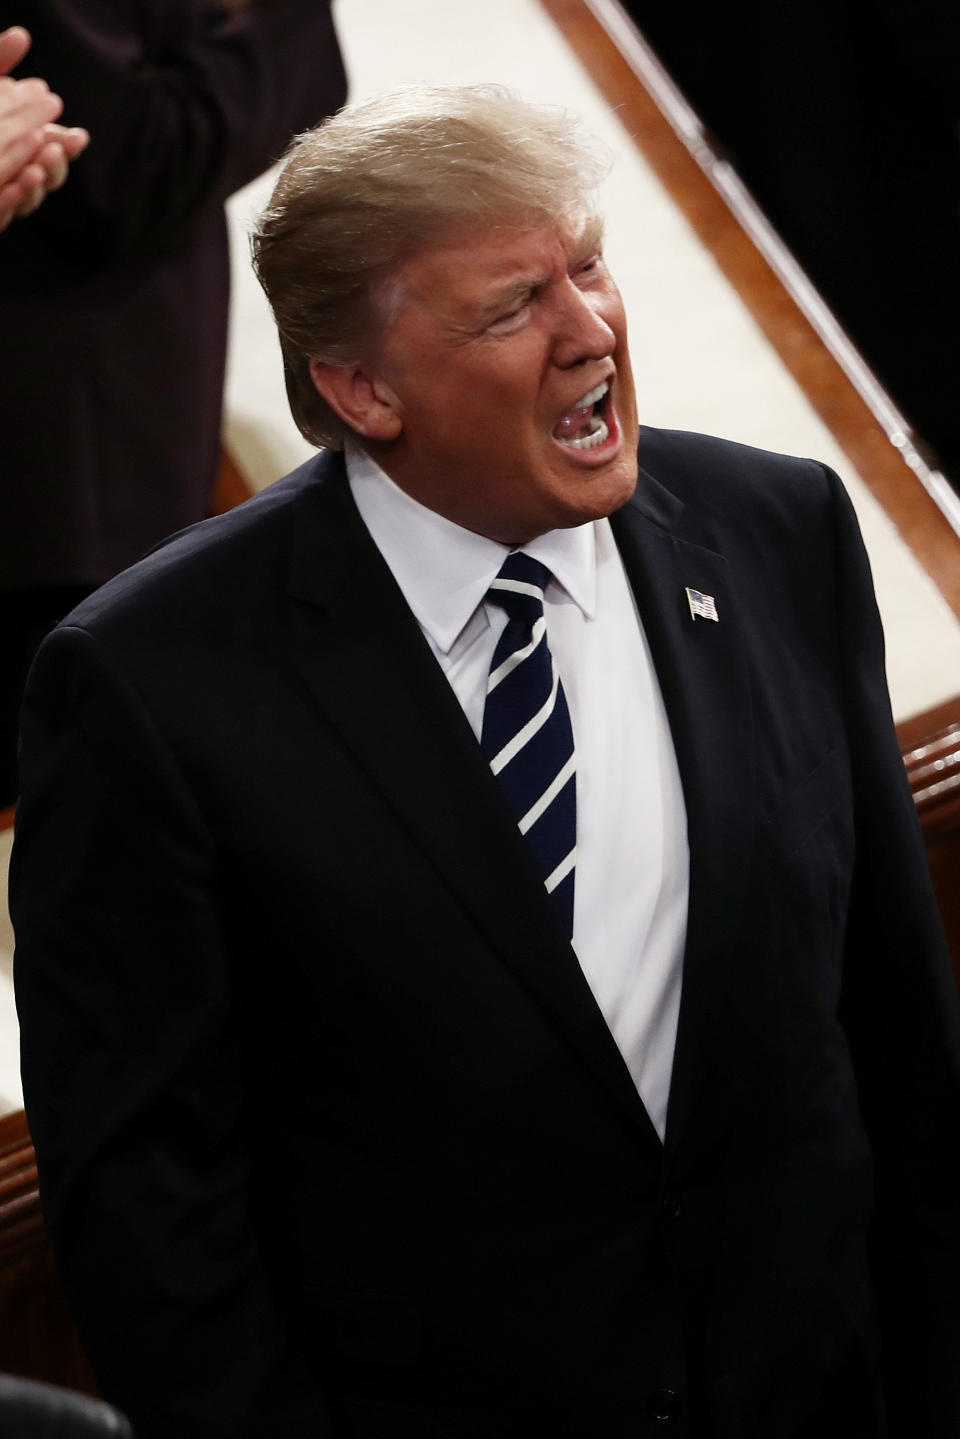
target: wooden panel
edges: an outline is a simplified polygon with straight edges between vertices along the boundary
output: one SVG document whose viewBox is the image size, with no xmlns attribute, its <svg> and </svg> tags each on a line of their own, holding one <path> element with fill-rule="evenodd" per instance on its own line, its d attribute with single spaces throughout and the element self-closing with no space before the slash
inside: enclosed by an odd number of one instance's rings
<svg viewBox="0 0 960 1439">
<path fill-rule="evenodd" d="M 932 710 L 903 722 L 896 727 L 923 833 L 931 875 L 951 954 L 955 978 L 960 990 L 960 695 Z"/>
<path fill-rule="evenodd" d="M 46 1381 L 91 1394 L 97 1393 L 93 1377 L 70 1319 L 47 1245 L 40 1206 L 33 1149 L 24 1113 L 20 1111 L 0 1118 L 0 1371 Z"/>
<path fill-rule="evenodd" d="M 914 797 L 928 843 L 948 838 L 960 832 L 960 707 L 955 706 L 955 717 L 944 726 L 928 733 L 904 755 Z"/>
<path fill-rule="evenodd" d="M 900 723 L 897 727 L 898 737 L 927 844 L 940 844 L 951 840 L 960 841 L 960 695 L 920 715 Z M 960 871 L 953 886 L 960 891 Z"/>
<path fill-rule="evenodd" d="M 20 1112 L 0 1118 L 0 1269 L 36 1249 L 42 1249 L 44 1245 L 43 1224 L 38 1195 L 36 1166 L 25 1115 Z"/>
<path fill-rule="evenodd" d="M 217 481 L 211 501 L 211 513 L 217 515 L 235 507 L 251 497 L 254 492 L 227 449 L 222 447 Z"/>
</svg>

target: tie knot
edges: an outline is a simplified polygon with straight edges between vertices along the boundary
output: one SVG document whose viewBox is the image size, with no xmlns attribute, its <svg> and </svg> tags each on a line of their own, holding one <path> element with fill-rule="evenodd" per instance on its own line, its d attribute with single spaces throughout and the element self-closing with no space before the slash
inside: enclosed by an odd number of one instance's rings
<svg viewBox="0 0 960 1439">
<path fill-rule="evenodd" d="M 515 551 L 508 556 L 488 592 L 488 598 L 503 607 L 511 618 L 532 620 L 542 615 L 545 588 L 550 576 L 550 571 L 546 566 L 520 551 Z"/>
</svg>

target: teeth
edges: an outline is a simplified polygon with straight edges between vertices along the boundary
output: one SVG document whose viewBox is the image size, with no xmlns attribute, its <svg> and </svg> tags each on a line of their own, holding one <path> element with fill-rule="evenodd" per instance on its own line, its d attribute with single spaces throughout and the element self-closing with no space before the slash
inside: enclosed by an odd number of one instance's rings
<svg viewBox="0 0 960 1439">
<path fill-rule="evenodd" d="M 566 446 L 580 450 L 588 450 L 603 444 L 609 436 L 609 427 L 601 418 L 596 421 L 596 427 L 591 434 L 580 438 L 560 441 Z"/>
<path fill-rule="evenodd" d="M 579 450 L 590 450 L 604 443 L 610 434 L 609 427 L 599 414 L 595 413 L 586 417 L 591 428 L 589 433 L 574 438 L 572 432 L 579 429 L 583 411 L 588 411 L 607 395 L 610 387 L 610 380 L 604 380 L 568 408 L 561 417 L 553 433 L 555 439 L 563 445 Z"/>
<path fill-rule="evenodd" d="M 596 403 L 605 396 L 609 389 L 609 381 L 606 380 L 575 402 L 571 409 L 577 409 L 586 408 Z"/>
</svg>

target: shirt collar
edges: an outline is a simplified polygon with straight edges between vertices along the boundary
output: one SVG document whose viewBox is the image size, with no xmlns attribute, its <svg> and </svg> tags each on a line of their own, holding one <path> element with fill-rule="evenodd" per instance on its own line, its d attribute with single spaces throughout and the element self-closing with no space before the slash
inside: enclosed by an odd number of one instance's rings
<svg viewBox="0 0 960 1439">
<path fill-rule="evenodd" d="M 358 445 L 347 440 L 345 458 L 351 492 L 367 528 L 388 565 L 418 622 L 441 652 L 447 654 L 480 604 L 509 552 L 510 548 L 462 527 L 425 506 L 403 491 Z M 594 523 L 551 531 L 522 546 L 523 551 L 547 566 L 560 586 L 590 620 L 595 615 L 597 579 Z"/>
</svg>

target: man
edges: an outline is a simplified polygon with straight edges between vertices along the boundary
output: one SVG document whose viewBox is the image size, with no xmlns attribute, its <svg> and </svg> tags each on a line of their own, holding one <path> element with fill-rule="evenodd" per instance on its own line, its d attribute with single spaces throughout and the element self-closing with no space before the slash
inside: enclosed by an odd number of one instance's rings
<svg viewBox="0 0 960 1439">
<path fill-rule="evenodd" d="M 139 1435 L 687 1436 L 691 1439 L 949 1439 L 958 1425 L 958 1014 L 884 688 L 881 634 L 857 526 L 838 480 L 823 467 L 697 436 L 638 430 L 623 312 L 588 199 L 601 169 L 570 121 L 484 88 L 403 92 L 348 109 L 294 146 L 254 245 L 279 324 L 292 408 L 305 435 L 335 446 L 240 510 L 183 534 L 88 601 L 42 647 L 23 718 L 23 796 L 12 883 L 25 1090 L 53 1246 L 104 1393 L 130 1411 Z"/>
</svg>

